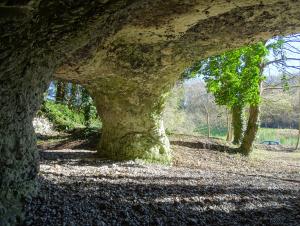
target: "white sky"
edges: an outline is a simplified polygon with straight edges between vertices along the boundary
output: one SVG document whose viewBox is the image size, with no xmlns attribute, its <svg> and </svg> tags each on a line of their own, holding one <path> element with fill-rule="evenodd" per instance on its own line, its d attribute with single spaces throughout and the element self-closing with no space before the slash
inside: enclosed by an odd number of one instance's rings
<svg viewBox="0 0 300 226">
<path fill-rule="evenodd" d="M 283 73 L 274 65 L 270 64 L 270 65 L 266 67 L 264 71 L 264 75 L 268 77 L 269 76 L 280 75 Z M 290 42 L 289 44 L 296 49 L 300 50 L 300 36 L 296 38 L 298 39 L 293 39 L 298 42 Z M 287 65 L 292 66 L 300 66 L 300 60 L 288 60 L 286 62 Z M 286 57 L 289 58 L 298 58 L 300 59 L 300 54 L 293 53 L 288 51 L 286 51 Z M 300 72 L 299 69 L 288 68 L 286 69 L 289 73 L 294 74 L 299 74 L 300 76 Z M 272 52 L 271 52 L 268 57 L 268 60 L 274 60 L 274 58 Z M 292 48 L 290 47 L 286 46 L 288 47 L 286 48 Z M 272 41 L 271 39 L 270 41 Z"/>
<path fill-rule="evenodd" d="M 281 72 L 279 68 L 274 65 L 270 64 L 270 65 L 266 67 L 264 71 L 264 75 L 267 77 L 272 76 L 279 76 L 282 74 L 282 70 Z M 286 63 L 288 65 L 296 66 L 300 66 L 300 60 L 296 61 L 294 60 L 287 60 Z M 287 52 L 286 57 L 289 58 L 298 58 L 300 59 L 300 54 L 290 53 L 292 52 Z M 300 76 L 300 70 L 289 68 L 291 69 L 286 69 L 289 73 Z M 185 85 L 186 83 L 187 85 L 198 81 L 202 79 L 198 77 L 197 78 L 189 79 L 185 81 Z M 300 39 L 295 42 L 289 44 L 300 50 Z M 271 51 L 270 53 L 267 58 L 268 58 L 269 61 L 274 60 L 273 54 Z M 273 39 L 269 40 L 271 42 L 272 40 Z M 300 37 L 300 36 L 298 37 L 299 39 Z"/>
</svg>

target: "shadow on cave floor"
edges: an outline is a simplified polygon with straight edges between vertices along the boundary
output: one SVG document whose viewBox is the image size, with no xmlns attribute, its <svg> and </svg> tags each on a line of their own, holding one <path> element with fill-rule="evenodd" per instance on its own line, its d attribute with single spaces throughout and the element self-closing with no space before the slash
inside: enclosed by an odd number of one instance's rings
<svg viewBox="0 0 300 226">
<path fill-rule="evenodd" d="M 173 145 L 183 146 L 196 149 L 207 149 L 211 150 L 224 152 L 233 153 L 233 154 L 237 152 L 236 149 L 227 145 L 217 143 L 213 143 L 208 141 L 207 142 L 201 141 L 188 141 L 176 140 L 172 140 L 170 143 Z"/>
<path fill-rule="evenodd" d="M 26 210 L 26 225 L 164 225 L 296 225 L 300 220 L 300 179 L 299 175 L 300 163 L 289 159 L 279 161 L 271 155 L 266 159 L 260 160 L 248 158 L 219 151 L 210 150 L 212 146 L 203 146 L 197 137 L 177 136 L 171 136 L 171 141 L 174 161 L 172 166 L 151 165 L 133 161 L 116 162 L 98 158 L 95 148 L 100 135 L 93 131 L 76 131 L 69 135 L 39 138 L 39 142 L 41 160 L 39 181 L 41 187 L 37 197 L 27 201 Z M 222 142 L 215 139 L 211 142 Z"/>
<path fill-rule="evenodd" d="M 81 150 L 96 150 L 97 143 L 98 143 L 101 137 L 101 133 L 94 129 L 77 129 L 68 134 L 64 133 L 60 135 L 51 136 L 43 135 L 38 134 L 38 148 L 42 150 L 60 150 L 64 149 Z M 230 146 L 225 142 L 219 139 L 205 139 L 194 136 L 188 136 L 184 135 L 180 136 L 179 135 L 175 135 L 171 137 L 170 143 L 173 145 L 182 146 L 197 149 L 207 149 L 217 151 L 232 153 L 236 153 L 235 148 Z M 79 150 L 78 157 L 81 158 L 83 154 Z M 65 152 L 63 152 L 59 155 L 65 155 L 66 159 L 68 154 Z M 72 157 L 77 153 L 72 152 Z M 181 140 L 183 136 L 184 140 Z M 55 153 L 60 154 L 58 152 Z"/>
<path fill-rule="evenodd" d="M 87 128 L 89 129 L 77 129 L 69 133 L 64 133 L 57 135 L 53 136 L 37 134 L 38 142 L 38 148 L 42 150 L 59 150 L 63 149 L 86 150 L 96 150 L 97 143 L 99 142 L 101 135 L 101 134 L 97 129 L 91 128 Z"/>
<path fill-rule="evenodd" d="M 132 162 L 125 162 L 119 163 L 99 160 L 98 166 L 81 166 L 67 162 L 58 162 L 53 165 L 41 164 L 40 191 L 38 196 L 27 202 L 26 225 L 152 225 L 297 225 L 300 219 L 300 194 L 298 184 L 271 180 L 267 178 L 251 177 L 229 174 L 222 172 L 217 173 L 203 170 L 193 170 L 187 168 L 145 165 Z"/>
<path fill-rule="evenodd" d="M 58 137 L 51 137 L 45 138 L 42 148 L 39 180 L 41 189 L 36 197 L 26 202 L 26 225 L 40 226 L 57 225 L 180 225 L 297 225 L 300 220 L 300 162 L 287 158 L 278 160 L 271 155 L 264 159 L 253 159 L 218 151 L 211 150 L 207 147 L 200 147 L 197 138 L 182 136 L 171 136 L 174 162 L 172 166 L 165 166 L 132 161 L 116 162 L 97 158 L 94 148 L 100 135 L 96 133 L 87 133 L 82 139 L 82 132 L 70 135 L 62 138 Z"/>
</svg>

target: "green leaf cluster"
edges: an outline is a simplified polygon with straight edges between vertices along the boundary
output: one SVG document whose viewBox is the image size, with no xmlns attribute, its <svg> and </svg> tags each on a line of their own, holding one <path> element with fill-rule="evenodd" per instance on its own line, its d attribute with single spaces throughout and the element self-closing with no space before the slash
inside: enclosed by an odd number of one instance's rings
<svg viewBox="0 0 300 226">
<path fill-rule="evenodd" d="M 205 80 L 208 92 L 213 94 L 218 105 L 224 105 L 229 107 L 236 106 L 244 106 L 248 104 L 258 104 L 260 101 L 260 84 L 263 79 L 262 72 L 263 62 L 268 52 L 268 50 L 263 43 L 258 43 L 254 45 L 249 45 L 236 50 L 228 51 L 220 55 L 209 58 L 201 61 L 188 71 L 190 77 L 196 76 L 200 76 Z"/>
<path fill-rule="evenodd" d="M 66 104 L 56 103 L 50 100 L 46 100 L 48 101 L 45 101 L 41 109 L 41 114 L 48 118 L 54 125 L 56 129 L 66 131 L 71 131 L 77 128 L 82 128 L 86 127 L 86 118 L 84 110 L 82 110 L 78 111 L 71 108 L 67 105 Z M 93 111 L 89 113 L 89 120 L 90 120 L 89 126 L 91 125 L 90 124 L 95 125 L 101 125 L 98 118 L 97 117 L 96 113 Z"/>
</svg>

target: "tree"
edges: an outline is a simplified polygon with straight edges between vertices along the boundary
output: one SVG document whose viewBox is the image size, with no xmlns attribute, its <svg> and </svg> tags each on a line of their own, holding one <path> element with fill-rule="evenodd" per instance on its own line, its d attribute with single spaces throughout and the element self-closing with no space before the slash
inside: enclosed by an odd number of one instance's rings
<svg viewBox="0 0 300 226">
<path fill-rule="evenodd" d="M 268 53 L 268 50 L 262 42 L 254 45 L 250 45 L 236 50 L 226 52 L 218 56 L 212 57 L 202 61 L 186 72 L 193 76 L 199 75 L 203 77 L 206 83 L 207 90 L 214 95 L 217 104 L 226 106 L 232 110 L 232 124 L 234 131 L 234 143 L 238 144 L 242 141 L 240 150 L 243 154 L 247 154 L 250 152 L 258 127 L 258 115 L 259 111 L 258 107 L 260 100 L 260 84 L 264 78 L 262 75 L 262 64 L 263 60 Z M 247 127 L 243 141 L 243 110 L 246 105 L 250 105 L 250 113 Z"/>
<path fill-rule="evenodd" d="M 276 37 L 274 42 L 270 44 L 276 46 L 273 49 L 273 59 L 265 64 L 266 66 L 271 64 L 275 66 L 278 70 L 282 72 L 281 82 L 274 85 L 268 86 L 263 89 L 277 89 L 285 91 L 293 87 L 300 88 L 299 82 L 298 78 L 298 84 L 290 84 L 290 81 L 293 81 L 299 75 L 300 65 L 294 64 L 300 61 L 300 50 L 296 44 L 300 42 L 300 34 L 296 34 L 285 37 Z M 296 151 L 299 147 L 300 133 L 300 119 L 298 122 L 298 138 L 296 146 Z"/>
<path fill-rule="evenodd" d="M 233 139 L 232 143 L 237 145 L 241 142 L 243 134 L 244 120 L 243 107 L 244 106 L 236 104 L 238 105 L 233 105 L 231 108 L 232 115 L 232 119 L 231 124 L 232 122 L 233 135 Z"/>
<path fill-rule="evenodd" d="M 261 82 L 263 81 L 264 77 L 262 73 L 265 66 L 266 56 L 269 53 L 268 48 L 275 48 L 271 46 L 267 46 L 263 43 L 259 43 L 258 45 L 253 45 L 249 48 L 245 52 L 243 56 L 243 60 L 246 66 L 242 76 L 244 78 L 246 78 L 246 82 L 249 82 L 249 90 L 247 103 L 251 104 L 250 105 L 249 110 L 249 116 L 247 126 L 240 148 L 240 150 L 243 154 L 248 155 L 252 149 L 252 146 L 256 136 L 259 126 L 259 105 L 262 91 L 261 86 Z"/>
<path fill-rule="evenodd" d="M 66 89 L 66 85 L 68 84 L 63 81 L 57 81 L 57 85 L 56 98 L 56 102 L 62 103 L 65 101 Z"/>
<path fill-rule="evenodd" d="M 221 55 L 209 58 L 201 61 L 197 64 L 193 66 L 190 70 L 186 72 L 189 76 L 193 77 L 198 75 L 203 77 L 206 83 L 207 90 L 214 95 L 216 103 L 219 105 L 223 105 L 231 109 L 232 114 L 232 125 L 234 132 L 234 143 L 239 144 L 241 139 L 243 128 L 243 121 L 242 112 L 243 104 L 242 99 L 240 93 L 240 88 L 241 81 L 238 75 L 239 69 L 242 65 L 240 58 L 243 49 L 239 49 L 234 51 L 229 51 Z"/>
<path fill-rule="evenodd" d="M 233 134 L 232 119 L 232 113 L 227 107 L 226 110 L 226 118 L 227 128 L 227 132 L 226 141 L 228 142 L 232 142 Z"/>
<path fill-rule="evenodd" d="M 71 83 L 71 87 L 70 96 L 68 103 L 69 106 L 73 108 L 77 108 L 78 106 L 77 99 L 78 85 L 77 85 L 73 83 Z"/>
<path fill-rule="evenodd" d="M 82 111 L 83 109 L 85 123 L 86 127 L 89 127 L 91 123 L 91 119 L 93 118 L 93 115 L 96 115 L 96 108 L 91 97 L 88 92 L 84 87 L 82 87 L 81 92 L 81 105 Z"/>
<path fill-rule="evenodd" d="M 295 150 L 298 150 L 300 142 L 300 113 L 299 111 L 298 120 L 299 120 L 298 123 L 298 134 L 297 141 L 296 145 Z M 300 102 L 300 89 L 298 89 L 299 100 Z M 298 83 L 300 86 L 300 79 L 298 79 Z"/>
</svg>

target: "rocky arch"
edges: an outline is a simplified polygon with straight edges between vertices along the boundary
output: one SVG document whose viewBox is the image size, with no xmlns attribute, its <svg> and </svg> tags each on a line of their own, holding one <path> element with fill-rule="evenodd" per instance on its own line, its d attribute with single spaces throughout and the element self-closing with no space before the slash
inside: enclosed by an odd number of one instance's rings
<svg viewBox="0 0 300 226">
<path fill-rule="evenodd" d="M 299 1 L 291 0 L 246 0 L 238 1 L 218 0 L 214 1 L 194 0 L 179 1 L 145 0 L 141 1 L 123 0 L 54 1 L 44 0 L 5 0 L 0 3 L 0 161 L 0 225 L 13 225 L 22 218 L 22 205 L 24 198 L 33 194 L 36 189 L 36 178 L 38 170 L 38 157 L 31 121 L 41 101 L 41 97 L 52 76 L 78 82 L 88 88 L 96 101 L 97 107 L 104 122 L 104 138 L 99 145 L 100 154 L 116 159 L 125 159 L 140 158 L 155 161 L 170 161 L 170 151 L 161 120 L 161 113 L 166 95 L 185 67 L 196 60 L 261 39 L 265 39 L 279 33 L 289 34 L 300 30 Z"/>
</svg>

